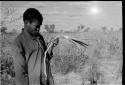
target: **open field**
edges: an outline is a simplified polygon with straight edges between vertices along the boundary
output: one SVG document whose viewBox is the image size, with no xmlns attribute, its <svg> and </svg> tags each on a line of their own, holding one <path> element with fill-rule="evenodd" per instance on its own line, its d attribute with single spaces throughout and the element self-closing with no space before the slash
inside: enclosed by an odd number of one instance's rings
<svg viewBox="0 0 125 85">
<path fill-rule="evenodd" d="M 54 77 L 55 83 L 55 85 L 122 85 L 122 69 L 123 57 L 122 53 L 123 49 L 122 40 L 122 31 L 109 31 L 105 32 L 96 30 L 94 31 L 85 32 L 73 33 L 54 33 L 50 34 L 46 33 L 41 33 L 44 37 L 46 42 L 49 42 L 53 37 L 61 34 L 70 36 L 71 37 L 82 41 L 88 44 L 89 46 L 86 48 L 79 45 L 78 46 L 80 47 L 75 46 L 75 44 L 65 39 L 61 38 L 60 39 L 59 45 L 56 47 L 55 47 L 53 51 L 54 55 L 53 59 L 51 60 L 51 64 L 52 72 Z M 11 43 L 13 39 L 18 35 L 16 34 L 6 33 L 4 34 L 3 34 L 0 40 L 1 46 L 1 54 L 0 61 L 2 70 L 1 71 L 0 79 L 1 85 L 15 85 L 14 80 L 14 75 L 15 77 L 13 63 L 13 59 L 11 55 Z"/>
</svg>

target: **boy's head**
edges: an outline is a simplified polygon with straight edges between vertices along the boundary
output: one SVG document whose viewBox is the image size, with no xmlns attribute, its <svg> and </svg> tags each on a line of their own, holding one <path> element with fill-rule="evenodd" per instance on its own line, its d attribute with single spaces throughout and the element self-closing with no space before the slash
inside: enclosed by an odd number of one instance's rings
<svg viewBox="0 0 125 85">
<path fill-rule="evenodd" d="M 40 30 L 40 25 L 41 27 L 43 19 L 42 14 L 36 9 L 34 8 L 30 8 L 26 10 L 23 15 L 24 26 L 26 31 L 33 36 L 38 35 Z"/>
<path fill-rule="evenodd" d="M 42 25 L 43 17 L 42 15 L 37 9 L 33 8 L 29 8 L 24 12 L 23 17 L 24 24 L 26 20 L 30 22 L 31 23 L 33 22 L 31 21 L 38 20 L 40 25 Z"/>
</svg>

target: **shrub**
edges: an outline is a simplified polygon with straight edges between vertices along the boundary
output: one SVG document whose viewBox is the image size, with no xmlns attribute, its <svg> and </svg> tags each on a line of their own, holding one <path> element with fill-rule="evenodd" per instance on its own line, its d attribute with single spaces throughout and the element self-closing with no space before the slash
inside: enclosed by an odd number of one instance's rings
<svg viewBox="0 0 125 85">
<path fill-rule="evenodd" d="M 63 49 L 67 51 L 68 52 L 64 54 L 60 54 L 57 52 L 54 56 L 54 60 L 53 58 L 54 63 L 52 64 L 54 64 L 54 68 L 53 69 L 58 73 L 64 74 L 65 75 L 70 72 L 72 71 L 77 72 L 79 72 L 83 67 L 88 58 L 88 56 L 84 54 L 83 50 L 80 51 L 82 52 L 77 52 L 77 51 L 72 49 L 75 49 L 73 47 L 70 49 L 69 50 L 67 46 L 67 49 Z"/>
</svg>

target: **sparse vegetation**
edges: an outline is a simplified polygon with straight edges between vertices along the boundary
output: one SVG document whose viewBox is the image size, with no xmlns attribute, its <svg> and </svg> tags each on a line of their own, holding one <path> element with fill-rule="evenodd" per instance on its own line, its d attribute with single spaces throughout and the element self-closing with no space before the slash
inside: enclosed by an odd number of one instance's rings
<svg viewBox="0 0 125 85">
<path fill-rule="evenodd" d="M 5 27 L 1 27 L 1 33 L 6 33 L 7 28 Z"/>
<path fill-rule="evenodd" d="M 122 35 L 121 31 L 112 31 L 114 32 L 109 31 L 106 36 L 102 31 L 102 33 L 96 32 L 95 33 L 91 31 L 90 33 L 89 30 L 86 34 L 82 33 L 63 33 L 65 34 L 74 37 L 78 37 L 80 40 L 84 38 L 95 38 L 99 41 L 91 41 L 84 40 L 84 41 L 89 43 L 89 47 L 85 50 L 85 48 L 83 47 L 77 48 L 73 43 L 63 39 L 60 39 L 60 42 L 58 46 L 53 50 L 54 54 L 54 56 L 51 63 L 53 75 L 60 74 L 66 76 L 72 72 L 73 72 L 76 74 L 80 74 L 83 85 L 85 85 L 85 83 L 89 81 L 91 85 L 95 82 L 101 85 L 102 84 L 117 84 L 122 85 L 122 76 L 118 76 L 122 74 L 122 57 L 123 59 L 122 50 Z M 15 75 L 14 73 L 13 58 L 11 55 L 11 48 L 10 50 L 11 45 L 11 41 L 15 38 L 17 34 L 12 34 L 13 32 L 11 33 L 7 33 L 3 34 L 4 38 L 0 39 L 2 51 L 1 52 L 0 62 L 1 64 L 1 71 L 0 75 L 1 79 L 1 85 L 15 85 L 14 77 Z M 43 34 L 44 38 L 45 36 L 45 40 L 49 39 L 47 42 L 53 38 L 51 37 L 53 37 L 59 34 L 60 33 L 54 34 L 55 33 L 49 34 Z M 57 82 L 59 80 L 58 76 L 54 76 L 56 79 Z M 68 80 L 66 85 L 70 85 L 72 84 L 68 84 Z M 60 85 L 65 85 L 63 84 L 62 84 Z M 72 83 L 74 82 L 73 80 Z"/>
<path fill-rule="evenodd" d="M 46 28 L 43 28 L 47 31 L 46 32 L 50 33 L 54 33 L 55 29 L 55 25 L 53 24 L 49 25 L 47 24 L 43 26 Z"/>
</svg>

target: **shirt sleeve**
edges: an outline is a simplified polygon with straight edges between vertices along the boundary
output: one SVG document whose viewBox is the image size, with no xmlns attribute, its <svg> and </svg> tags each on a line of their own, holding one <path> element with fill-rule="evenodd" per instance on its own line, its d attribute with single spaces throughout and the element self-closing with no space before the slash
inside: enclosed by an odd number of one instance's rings
<svg viewBox="0 0 125 85">
<path fill-rule="evenodd" d="M 27 66 L 25 58 L 24 50 L 23 50 L 20 42 L 18 42 L 20 41 L 16 39 L 16 41 L 15 39 L 12 45 L 12 53 L 14 62 L 15 76 L 16 84 L 19 85 L 28 85 L 28 81 L 27 70 Z"/>
</svg>

